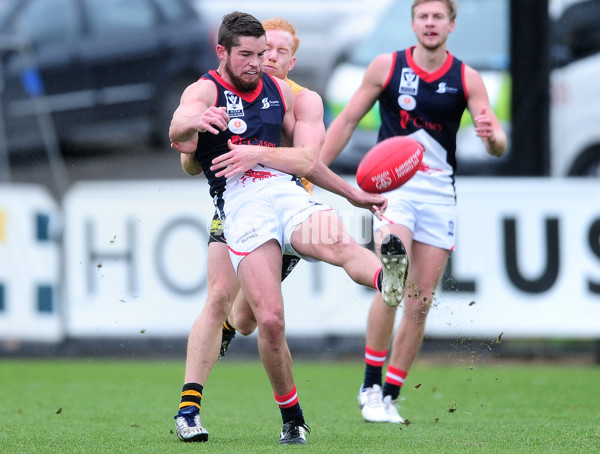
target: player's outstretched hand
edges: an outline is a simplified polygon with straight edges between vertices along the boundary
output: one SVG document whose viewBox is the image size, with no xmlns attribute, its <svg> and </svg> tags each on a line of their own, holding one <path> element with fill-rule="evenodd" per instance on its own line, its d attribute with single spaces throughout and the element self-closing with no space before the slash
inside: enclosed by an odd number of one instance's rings
<svg viewBox="0 0 600 454">
<path fill-rule="evenodd" d="M 372 212 L 375 217 L 379 220 L 381 220 L 381 216 L 385 211 L 389 200 L 380 194 L 366 192 L 360 189 L 356 189 L 347 199 L 351 204 L 357 207 L 367 209 Z"/>
</svg>

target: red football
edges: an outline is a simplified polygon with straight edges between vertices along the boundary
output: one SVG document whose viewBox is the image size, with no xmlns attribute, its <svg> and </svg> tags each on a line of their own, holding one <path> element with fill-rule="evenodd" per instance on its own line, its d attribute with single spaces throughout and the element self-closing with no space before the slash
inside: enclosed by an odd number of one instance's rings
<svg viewBox="0 0 600 454">
<path fill-rule="evenodd" d="M 356 177 L 359 187 L 365 191 L 375 193 L 382 193 L 390 191 L 399 187 L 408 181 L 420 168 L 423 158 L 424 147 L 413 138 L 406 136 L 396 136 L 384 140 L 378 143 L 365 154 L 357 168 Z"/>
</svg>

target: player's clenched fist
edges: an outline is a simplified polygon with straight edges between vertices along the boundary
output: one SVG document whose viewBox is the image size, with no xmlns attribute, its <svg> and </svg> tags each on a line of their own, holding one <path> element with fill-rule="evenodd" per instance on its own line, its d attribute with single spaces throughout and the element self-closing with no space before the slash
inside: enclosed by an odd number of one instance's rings
<svg viewBox="0 0 600 454">
<path fill-rule="evenodd" d="M 197 124 L 197 128 L 198 132 L 209 132 L 216 135 L 221 131 L 226 131 L 229 120 L 229 116 L 226 111 L 226 107 L 219 107 L 211 106 L 202 113 Z"/>
</svg>

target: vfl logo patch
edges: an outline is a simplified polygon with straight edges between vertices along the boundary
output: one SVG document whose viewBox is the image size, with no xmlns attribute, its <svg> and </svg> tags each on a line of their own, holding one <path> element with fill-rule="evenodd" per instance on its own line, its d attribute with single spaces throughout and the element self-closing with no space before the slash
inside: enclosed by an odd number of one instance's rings
<svg viewBox="0 0 600 454">
<path fill-rule="evenodd" d="M 233 93 L 225 89 L 224 93 L 226 98 L 226 107 L 229 117 L 239 117 L 244 116 L 244 111 L 242 101 L 240 97 Z"/>
<path fill-rule="evenodd" d="M 399 92 L 401 94 L 411 95 L 415 96 L 418 94 L 418 90 L 419 78 L 414 72 L 411 68 L 403 68 L 402 71 Z"/>
</svg>

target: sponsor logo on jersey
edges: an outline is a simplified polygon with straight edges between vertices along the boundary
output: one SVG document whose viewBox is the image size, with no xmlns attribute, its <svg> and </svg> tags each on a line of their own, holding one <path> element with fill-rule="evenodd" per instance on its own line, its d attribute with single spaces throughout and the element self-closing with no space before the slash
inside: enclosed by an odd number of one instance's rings
<svg viewBox="0 0 600 454">
<path fill-rule="evenodd" d="M 246 138 L 236 135 L 231 137 L 232 143 L 235 145 L 255 145 L 271 147 L 276 147 L 279 145 L 276 143 L 254 137 L 252 138 Z"/>
<path fill-rule="evenodd" d="M 279 101 L 277 100 L 270 100 L 268 99 L 270 98 L 266 97 L 262 99 L 262 105 L 261 109 L 268 109 L 271 107 L 275 107 L 279 106 Z"/>
<path fill-rule="evenodd" d="M 400 110 L 400 124 L 401 128 L 406 130 L 410 126 L 416 129 L 424 129 L 431 132 L 436 133 L 441 133 L 444 127 L 444 125 L 440 123 L 436 123 L 427 121 L 421 117 L 411 115 L 410 113 L 404 110 Z"/>
<path fill-rule="evenodd" d="M 449 87 L 446 82 L 440 82 L 436 91 L 435 92 L 440 94 L 447 93 L 457 93 L 458 89 L 454 87 Z"/>
<path fill-rule="evenodd" d="M 243 134 L 247 129 L 247 125 L 245 121 L 239 118 L 232 118 L 228 123 L 228 128 L 232 133 L 237 134 Z"/>
<path fill-rule="evenodd" d="M 398 103 L 401 108 L 405 110 L 410 111 L 414 110 L 416 106 L 416 101 L 414 97 L 410 95 L 405 95 L 403 94 L 398 97 Z"/>
</svg>

